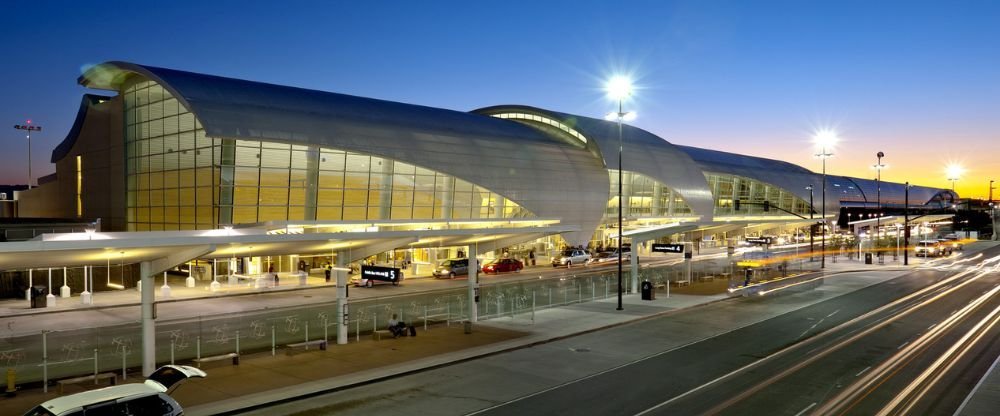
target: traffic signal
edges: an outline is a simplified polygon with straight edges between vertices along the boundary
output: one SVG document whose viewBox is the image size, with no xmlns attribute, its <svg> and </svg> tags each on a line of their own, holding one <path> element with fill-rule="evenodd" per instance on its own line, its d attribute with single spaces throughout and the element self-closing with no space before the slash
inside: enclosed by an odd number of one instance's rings
<svg viewBox="0 0 1000 416">
<path fill-rule="evenodd" d="M 770 209 L 770 202 L 766 200 L 764 201 L 763 202 L 763 211 L 768 212 Z"/>
<path fill-rule="evenodd" d="M 736 199 L 738 200 L 734 200 L 734 209 L 735 211 L 739 211 L 740 209 L 740 200 Z"/>
</svg>

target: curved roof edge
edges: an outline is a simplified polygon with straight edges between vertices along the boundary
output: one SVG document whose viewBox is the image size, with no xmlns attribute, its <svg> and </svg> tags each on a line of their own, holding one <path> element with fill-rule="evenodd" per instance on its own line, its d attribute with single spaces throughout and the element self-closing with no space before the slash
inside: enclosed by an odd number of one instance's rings
<svg viewBox="0 0 1000 416">
<path fill-rule="evenodd" d="M 64 139 L 53 149 L 49 163 L 55 163 L 67 156 L 70 151 L 75 144 L 85 121 L 87 113 L 92 105 L 100 104 L 100 102 L 112 99 L 112 97 L 92 94 L 84 94 L 81 100 L 81 104 L 71 128 Z"/>
<path fill-rule="evenodd" d="M 695 215 L 699 215 L 703 221 L 711 221 L 714 214 L 714 200 L 706 179 L 695 161 L 686 153 L 665 139 L 641 128 L 622 124 L 622 138 L 625 144 L 622 162 L 625 170 L 642 174 L 654 179 L 679 193 Z M 487 115 L 508 111 L 521 111 L 546 117 L 560 122 L 588 138 L 586 148 L 602 161 L 606 169 L 619 169 L 618 160 L 606 157 L 605 154 L 616 154 L 618 147 L 618 123 L 610 121 L 549 110 L 531 106 L 511 104 L 485 107 L 473 110 L 472 113 Z"/>
</svg>

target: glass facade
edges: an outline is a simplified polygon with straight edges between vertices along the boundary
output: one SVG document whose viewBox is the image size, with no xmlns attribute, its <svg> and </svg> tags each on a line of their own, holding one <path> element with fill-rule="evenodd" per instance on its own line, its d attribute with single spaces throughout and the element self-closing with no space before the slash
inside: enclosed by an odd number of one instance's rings
<svg viewBox="0 0 1000 416">
<path fill-rule="evenodd" d="M 124 89 L 127 172 L 127 219 L 129 230 L 217 229 L 221 225 L 251 223 L 275 220 L 405 220 L 530 218 L 534 215 L 501 195 L 458 178 L 391 159 L 335 149 L 248 140 L 209 138 L 197 119 L 167 91 L 153 81 L 137 81 Z"/>
<path fill-rule="evenodd" d="M 650 177 L 635 172 L 623 171 L 623 181 L 622 194 L 626 202 L 623 212 L 625 217 L 633 218 L 650 217 L 663 217 L 684 216 L 692 214 L 691 208 L 677 192 Z M 618 170 L 609 169 L 610 185 L 609 199 L 605 214 L 605 221 L 617 220 L 618 211 Z"/>
<path fill-rule="evenodd" d="M 741 176 L 715 173 L 706 173 L 705 175 L 714 196 L 714 213 L 715 217 L 724 216 L 762 216 L 766 215 L 777 216 L 785 216 L 790 215 L 782 209 L 808 218 L 810 210 L 808 202 L 776 186 Z M 763 201 L 769 201 L 771 206 L 781 208 L 764 212 L 763 207 Z M 735 211 L 734 202 L 738 198 L 741 202 L 740 211 Z"/>
<path fill-rule="evenodd" d="M 545 117 L 534 114 L 524 113 L 505 113 L 493 114 L 490 116 L 498 118 L 520 121 L 528 121 L 548 125 L 558 129 L 583 143 L 587 143 L 587 138 L 574 129 L 558 121 Z"/>
</svg>

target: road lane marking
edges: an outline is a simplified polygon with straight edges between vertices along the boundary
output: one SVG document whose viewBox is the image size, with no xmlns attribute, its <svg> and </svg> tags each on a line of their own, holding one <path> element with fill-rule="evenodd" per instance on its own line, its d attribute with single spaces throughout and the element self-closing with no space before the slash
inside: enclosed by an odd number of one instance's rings
<svg viewBox="0 0 1000 416">
<path fill-rule="evenodd" d="M 897 350 L 901 349 L 910 343 L 910 341 L 907 341 L 897 347 Z"/>
<path fill-rule="evenodd" d="M 804 414 L 817 405 L 817 402 L 814 402 L 808 406 L 797 413 L 795 416 L 800 416 Z"/>
<path fill-rule="evenodd" d="M 839 312 L 840 312 L 840 309 L 839 309 L 835 311 L 826 316 L 826 318 L 827 318 L 831 317 L 835 315 Z"/>
<path fill-rule="evenodd" d="M 935 324 L 931 324 L 927 329 L 929 330 L 934 328 L 937 324 L 938 323 L 933 323 Z"/>
<path fill-rule="evenodd" d="M 870 366 L 868 366 L 856 374 L 855 377 L 857 377 L 861 375 L 867 371 L 872 367 Z"/>
</svg>

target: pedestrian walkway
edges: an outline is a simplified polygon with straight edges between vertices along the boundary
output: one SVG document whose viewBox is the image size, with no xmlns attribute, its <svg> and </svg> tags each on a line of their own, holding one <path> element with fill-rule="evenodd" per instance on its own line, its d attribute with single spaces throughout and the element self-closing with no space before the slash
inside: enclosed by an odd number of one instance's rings
<svg viewBox="0 0 1000 416">
<path fill-rule="evenodd" d="M 616 311 L 614 298 L 523 313 L 478 323 L 470 334 L 465 334 L 462 325 L 435 325 L 426 330 L 418 326 L 418 336 L 414 338 L 384 339 L 376 341 L 369 337 L 344 345 L 331 345 L 326 351 L 279 348 L 275 357 L 269 352 L 241 356 L 240 366 L 233 366 L 224 361 L 207 364 L 205 369 L 209 375 L 206 379 L 193 381 L 176 392 L 175 397 L 185 406 L 186 414 L 195 415 L 219 414 L 287 398 L 346 388 L 361 384 L 564 338 L 728 299 L 726 294 L 711 295 L 674 293 L 668 298 L 662 290 L 654 301 L 641 301 L 638 295 L 624 295 L 624 311 Z M 0 399 L 0 414 L 19 414 L 34 405 L 57 396 L 53 389 L 46 394 L 36 387 L 19 392 L 16 397 Z M 827 262 L 826 275 L 862 270 L 902 271 L 909 268 L 886 265 L 866 265 L 857 261 L 841 261 L 836 263 Z M 66 394 L 94 387 L 79 385 L 67 387 Z M 882 280 L 863 279 L 853 290 Z M 882 276 L 899 275 L 891 272 Z"/>
</svg>

